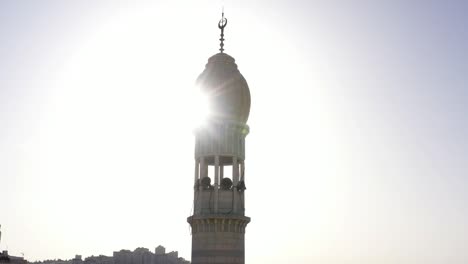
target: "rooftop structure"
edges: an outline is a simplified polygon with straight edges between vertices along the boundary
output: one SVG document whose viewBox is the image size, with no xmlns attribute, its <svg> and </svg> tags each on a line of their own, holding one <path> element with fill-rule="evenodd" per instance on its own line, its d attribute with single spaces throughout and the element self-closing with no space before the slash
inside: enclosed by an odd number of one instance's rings
<svg viewBox="0 0 468 264">
<path fill-rule="evenodd" d="M 112 256 L 106 256 L 102 255 L 96 256 L 92 256 L 88 257 L 83 260 L 81 255 L 76 255 L 75 258 L 68 260 L 49 260 L 33 262 L 32 264 L 186 264 L 190 263 L 190 262 L 181 257 L 178 257 L 178 251 L 173 251 L 165 254 L 165 248 L 162 246 L 158 246 L 153 254 L 149 249 L 140 247 L 133 251 L 129 250 L 125 250 L 115 251 Z"/>
</svg>

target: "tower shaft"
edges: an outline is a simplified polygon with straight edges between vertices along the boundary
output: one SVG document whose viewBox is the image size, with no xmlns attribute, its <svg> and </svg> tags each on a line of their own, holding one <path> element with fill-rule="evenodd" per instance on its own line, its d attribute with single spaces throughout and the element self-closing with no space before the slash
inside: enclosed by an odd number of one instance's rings
<svg viewBox="0 0 468 264">
<path fill-rule="evenodd" d="M 204 94 L 208 97 L 210 109 L 210 115 L 207 123 L 195 131 L 196 142 L 195 147 L 195 165 L 193 215 L 187 219 L 192 229 L 192 264 L 245 264 L 245 229 L 251 218 L 245 216 L 245 139 L 250 130 L 247 124 L 250 108 L 250 92 L 247 82 L 237 68 L 234 58 L 224 53 L 224 30 L 227 24 L 224 14 L 218 25 L 221 30 L 221 52 L 209 58 L 204 70 L 197 80 L 197 85 Z"/>
<path fill-rule="evenodd" d="M 194 213 L 188 220 L 192 229 L 192 264 L 244 264 L 245 258 L 244 253 L 245 249 L 244 236 L 246 227 L 251 219 L 244 216 L 245 208 L 244 190 L 245 168 L 245 137 L 248 132 L 248 125 L 226 121 L 222 122 L 213 120 L 204 127 L 196 132 L 195 164 L 194 201 Z M 231 168 L 231 171 L 224 169 Z M 231 177 L 226 176 L 230 173 Z"/>
</svg>

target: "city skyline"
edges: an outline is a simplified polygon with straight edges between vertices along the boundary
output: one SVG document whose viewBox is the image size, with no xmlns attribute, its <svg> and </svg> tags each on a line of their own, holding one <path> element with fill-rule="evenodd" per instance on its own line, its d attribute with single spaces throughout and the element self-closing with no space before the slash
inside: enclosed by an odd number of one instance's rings
<svg viewBox="0 0 468 264">
<path fill-rule="evenodd" d="M 443 263 L 466 263 L 468 259 L 468 196 L 466 192 L 468 164 L 468 88 L 468 33 L 465 28 L 468 5 L 461 1 L 255 1 L 100 1 L 5 1 L 0 4 L 0 160 L 2 242 L 0 248 L 31 261 L 55 258 L 70 259 L 76 255 L 107 255 L 120 248 L 152 247 L 161 244 L 178 251 L 180 256 L 189 259 L 191 234 L 185 218 L 193 212 L 193 127 L 200 109 L 194 101 L 196 90 L 195 81 L 209 57 L 219 50 L 218 21 L 223 4 L 230 23 L 225 33 L 225 52 L 233 56 L 248 81 L 253 102 L 249 119 L 252 129 L 246 141 L 247 174 L 246 215 L 252 218 L 246 234 L 246 263 Z"/>
</svg>

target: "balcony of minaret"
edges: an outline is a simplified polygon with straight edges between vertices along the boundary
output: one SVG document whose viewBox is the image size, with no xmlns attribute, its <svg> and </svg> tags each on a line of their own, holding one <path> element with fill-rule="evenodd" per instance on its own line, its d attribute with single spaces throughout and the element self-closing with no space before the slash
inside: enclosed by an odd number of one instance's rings
<svg viewBox="0 0 468 264">
<path fill-rule="evenodd" d="M 196 160 L 194 191 L 195 191 L 194 204 L 194 215 L 227 214 L 244 215 L 245 210 L 244 203 L 245 180 L 244 177 L 244 161 L 238 161 L 236 157 L 218 156 L 210 156 L 208 157 L 201 157 Z"/>
</svg>

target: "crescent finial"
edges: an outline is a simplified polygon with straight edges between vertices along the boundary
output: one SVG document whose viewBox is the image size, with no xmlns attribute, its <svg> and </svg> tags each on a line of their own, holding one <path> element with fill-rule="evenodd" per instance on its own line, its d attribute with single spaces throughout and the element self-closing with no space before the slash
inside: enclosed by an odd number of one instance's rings
<svg viewBox="0 0 468 264">
<path fill-rule="evenodd" d="M 219 39 L 220 41 L 220 49 L 219 49 L 222 54 L 224 50 L 223 46 L 224 48 L 224 28 L 226 27 L 227 23 L 227 18 L 224 17 L 224 8 L 223 6 L 222 17 L 221 19 L 218 23 L 218 27 L 221 31 L 221 38 Z"/>
</svg>

